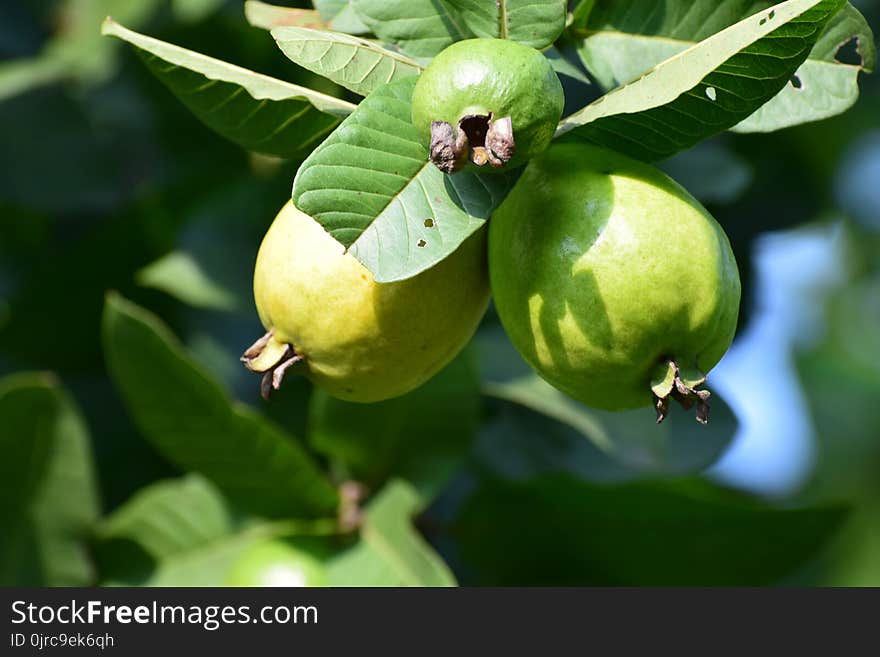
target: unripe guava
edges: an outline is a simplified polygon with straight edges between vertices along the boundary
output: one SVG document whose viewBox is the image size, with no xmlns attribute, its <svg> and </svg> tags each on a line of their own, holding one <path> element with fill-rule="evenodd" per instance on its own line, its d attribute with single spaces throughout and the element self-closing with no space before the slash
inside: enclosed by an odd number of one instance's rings
<svg viewBox="0 0 880 657">
<path fill-rule="evenodd" d="M 474 170 L 504 170 L 522 165 L 531 157 L 546 149 L 552 139 L 563 110 L 564 98 L 561 83 L 546 57 L 535 49 L 510 40 L 481 38 L 457 42 L 439 53 L 418 79 L 412 97 L 412 121 L 427 141 L 430 136 L 431 159 L 443 172 L 452 173 L 466 166 Z"/>
<path fill-rule="evenodd" d="M 707 420 L 709 391 L 696 389 L 727 350 L 735 333 L 740 297 L 740 283 L 737 266 L 725 233 L 708 212 L 678 184 L 655 168 L 601 148 L 577 142 L 558 143 L 529 164 L 518 183 L 490 220 L 490 275 L 497 312 L 514 345 L 530 365 L 553 386 L 588 405 L 607 410 L 631 409 L 656 403 L 659 422 L 665 415 L 670 397 L 688 406 L 697 403 L 699 421 Z"/>
<path fill-rule="evenodd" d="M 281 540 L 272 540 L 253 545 L 244 550 L 234 563 L 227 574 L 225 584 L 229 586 L 254 587 L 314 587 L 325 586 L 327 582 L 325 569 L 322 563 L 309 553 Z"/>
<path fill-rule="evenodd" d="M 268 333 L 244 353 L 243 360 L 252 371 L 264 372 L 263 396 L 278 388 L 288 368 L 301 372 L 333 396 L 355 402 L 374 402 L 401 395 L 423 384 L 457 355 L 470 339 L 487 307 L 489 292 L 486 265 L 486 230 L 480 230 L 440 263 L 410 279 L 386 284 L 377 283 L 370 272 L 319 224 L 288 201 L 277 216 L 259 249 L 254 276 L 254 292 L 258 313 Z"/>
</svg>

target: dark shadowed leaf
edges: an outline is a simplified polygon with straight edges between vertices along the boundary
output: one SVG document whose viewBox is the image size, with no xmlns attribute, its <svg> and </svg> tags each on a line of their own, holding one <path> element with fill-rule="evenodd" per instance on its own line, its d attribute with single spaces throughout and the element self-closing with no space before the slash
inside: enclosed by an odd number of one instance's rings
<svg viewBox="0 0 880 657">
<path fill-rule="evenodd" d="M 131 416 L 145 438 L 170 461 L 185 471 L 198 472 L 210 480 L 234 502 L 253 512 L 270 517 L 333 516 L 337 505 L 337 493 L 300 444 L 247 407 L 233 404 L 220 386 L 193 363 L 164 325 L 146 311 L 115 295 L 107 298 L 103 322 L 104 345 L 110 373 L 121 393 Z"/>
<path fill-rule="evenodd" d="M 448 0 L 351 0 L 350 4 L 358 16 L 373 33 L 385 42 L 396 46 L 409 55 L 419 59 L 429 59 L 456 41 L 472 36 L 461 17 Z"/>
<path fill-rule="evenodd" d="M 87 429 L 72 402 L 51 376 L 40 374 L 19 374 L 0 380 L 0 509 L 0 583 L 4 586 L 86 586 L 94 583 L 95 573 L 85 545 L 99 516 L 97 489 Z"/>
<path fill-rule="evenodd" d="M 471 353 L 466 352 L 425 385 L 407 395 L 383 402 L 366 405 L 339 401 L 317 390 L 312 398 L 310 414 L 310 440 L 315 448 L 343 465 L 354 478 L 375 489 L 392 477 L 404 479 L 413 485 L 425 502 L 431 499 L 454 471 L 470 446 L 477 428 L 480 406 L 478 377 Z"/>
<path fill-rule="evenodd" d="M 306 88 L 260 74 L 129 30 L 108 18 L 103 25 L 103 33 L 129 42 L 136 48 L 150 70 L 201 120 L 216 132 L 247 149 L 293 159 L 304 157 L 355 108 L 350 103 Z"/>
<path fill-rule="evenodd" d="M 499 329 L 482 331 L 477 337 L 477 347 L 480 357 L 483 394 L 526 410 L 506 410 L 499 414 L 484 434 L 480 444 L 487 456 L 496 455 L 500 471 L 520 478 L 550 469 L 564 469 L 592 480 L 618 480 L 646 474 L 674 476 L 700 472 L 718 459 L 733 439 L 737 428 L 737 420 L 725 403 L 715 394 L 711 400 L 711 419 L 708 426 L 699 425 L 690 414 L 676 407 L 662 424 L 656 425 L 654 410 L 648 407 L 624 412 L 611 412 L 590 408 L 558 391 L 534 373 L 516 352 L 506 335 Z M 576 437 L 590 444 L 579 446 L 573 443 Z M 543 416 L 543 420 L 530 418 L 532 414 Z"/>
<path fill-rule="evenodd" d="M 464 564 L 479 573 L 474 584 L 511 585 L 756 585 L 775 583 L 815 556 L 840 525 L 846 514 L 841 507 L 777 509 L 700 481 L 645 482 L 611 486 L 594 486 L 567 476 L 547 476 L 525 483 L 486 482 L 467 500 L 453 530 Z"/>
</svg>

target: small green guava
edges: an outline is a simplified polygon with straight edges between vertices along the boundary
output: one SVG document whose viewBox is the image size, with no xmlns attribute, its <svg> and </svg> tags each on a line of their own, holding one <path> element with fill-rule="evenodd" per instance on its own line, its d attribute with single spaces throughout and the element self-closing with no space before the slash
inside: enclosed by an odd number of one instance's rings
<svg viewBox="0 0 880 657">
<path fill-rule="evenodd" d="M 473 170 L 501 170 L 515 168 L 547 148 L 552 139 L 563 110 L 564 98 L 561 83 L 546 57 L 537 50 L 510 40 L 481 38 L 456 42 L 438 54 L 418 79 L 412 97 L 412 122 L 426 140 L 430 136 L 430 160 L 445 172 L 452 173 L 467 166 Z"/>
<path fill-rule="evenodd" d="M 613 411 L 647 406 L 654 400 L 660 422 L 666 415 L 670 397 L 687 407 L 697 403 L 697 420 L 708 421 L 708 391 L 696 389 L 729 347 L 735 333 L 741 290 L 737 266 L 726 235 L 709 213 L 679 185 L 655 168 L 607 150 L 579 142 L 558 143 L 530 163 L 515 187 L 490 220 L 489 254 L 491 283 L 499 317 L 510 338 L 526 361 L 553 386 L 590 406 Z"/>
<path fill-rule="evenodd" d="M 327 585 L 326 573 L 323 564 L 308 552 L 281 540 L 273 540 L 254 544 L 243 551 L 235 561 L 226 576 L 225 582 L 226 586 L 247 587 L 318 587 Z"/>
<path fill-rule="evenodd" d="M 382 284 L 316 221 L 287 202 L 266 234 L 258 254 L 254 277 L 254 292 L 257 309 L 267 333 L 243 354 L 242 360 L 250 370 L 264 373 L 261 389 L 264 397 L 279 388 L 287 370 L 301 372 L 334 397 L 355 402 L 374 402 L 398 396 L 420 386 L 452 360 L 470 340 L 488 304 L 489 291 L 486 264 L 486 230 L 479 230 L 442 262 L 410 279 Z"/>
</svg>

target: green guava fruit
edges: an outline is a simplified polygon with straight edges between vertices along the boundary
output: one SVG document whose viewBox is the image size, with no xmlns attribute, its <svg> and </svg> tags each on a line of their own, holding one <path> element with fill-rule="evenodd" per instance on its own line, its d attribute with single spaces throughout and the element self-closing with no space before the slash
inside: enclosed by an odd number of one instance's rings
<svg viewBox="0 0 880 657">
<path fill-rule="evenodd" d="M 412 97 L 412 118 L 414 126 L 430 141 L 430 158 L 443 172 L 452 173 L 467 166 L 473 170 L 505 170 L 522 165 L 531 157 L 546 149 L 552 139 L 563 110 L 564 98 L 561 83 L 546 57 L 535 49 L 509 40 L 481 38 L 457 42 L 439 53 L 418 79 Z"/>
<path fill-rule="evenodd" d="M 670 397 L 688 407 L 697 403 L 697 420 L 708 421 L 708 391 L 697 388 L 728 348 L 735 334 L 741 290 L 737 265 L 725 233 L 708 212 L 678 184 L 653 167 L 601 148 L 574 141 L 556 144 L 529 164 L 515 188 L 490 219 L 489 253 L 490 277 L 496 306 L 502 324 L 524 359 L 551 385 L 592 407 L 618 411 L 655 404 L 660 422 L 666 415 Z"/>
<path fill-rule="evenodd" d="M 273 540 L 254 544 L 243 551 L 235 561 L 226 575 L 225 584 L 229 586 L 254 587 L 313 587 L 326 586 L 327 582 L 324 566 L 311 554 L 282 540 Z"/>
<path fill-rule="evenodd" d="M 250 370 L 264 373 L 261 389 L 265 398 L 280 386 L 286 371 L 299 371 L 336 398 L 357 402 L 374 402 L 398 396 L 418 387 L 445 366 L 468 343 L 487 307 L 489 293 L 486 263 L 486 230 L 480 230 L 465 241 L 455 252 L 435 266 L 407 280 L 382 285 L 319 224 L 289 202 L 281 210 L 266 235 L 258 253 L 254 277 L 254 293 L 258 313 L 267 332 L 241 358 Z"/>
</svg>

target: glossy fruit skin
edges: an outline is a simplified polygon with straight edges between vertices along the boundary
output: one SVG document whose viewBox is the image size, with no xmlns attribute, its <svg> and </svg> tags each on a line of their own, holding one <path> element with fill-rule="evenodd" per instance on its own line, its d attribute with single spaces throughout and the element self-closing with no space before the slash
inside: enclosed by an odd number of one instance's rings
<svg viewBox="0 0 880 657">
<path fill-rule="evenodd" d="M 510 40 L 479 38 L 456 42 L 438 54 L 418 79 L 413 93 L 412 122 L 426 140 L 430 137 L 432 121 L 444 121 L 456 127 L 463 116 L 492 114 L 496 118 L 511 116 L 516 148 L 515 156 L 500 171 L 523 165 L 531 157 L 543 151 L 550 144 L 563 110 L 564 98 L 561 82 L 546 57 L 537 50 Z M 471 171 L 492 171 L 492 167 L 478 167 L 468 164 Z"/>
<path fill-rule="evenodd" d="M 651 381 L 662 358 L 672 358 L 682 367 L 707 373 L 727 351 L 735 333 L 741 290 L 737 266 L 726 235 L 709 213 L 678 184 L 653 167 L 597 147 L 574 141 L 556 144 L 529 164 L 517 185 L 490 220 L 490 275 L 497 312 L 514 345 L 529 364 L 552 385 L 590 406 L 610 410 L 637 408 L 652 404 Z"/>
<path fill-rule="evenodd" d="M 486 309 L 489 295 L 485 228 L 469 238 L 453 254 L 435 266 L 410 279 L 386 284 L 377 284 L 370 272 L 351 255 L 318 223 L 288 202 L 276 217 L 259 250 L 254 274 L 254 294 L 259 315 L 265 328 L 274 331 L 274 340 L 290 344 L 304 359 L 304 374 L 334 397 L 355 402 L 374 402 L 398 396 L 420 386 L 452 360 L 469 341 Z"/>
<path fill-rule="evenodd" d="M 225 582 L 226 586 L 257 587 L 318 587 L 327 585 L 325 568 L 317 559 L 307 552 L 281 540 L 274 540 L 255 544 L 247 548 L 236 560 L 227 574 Z"/>
</svg>

